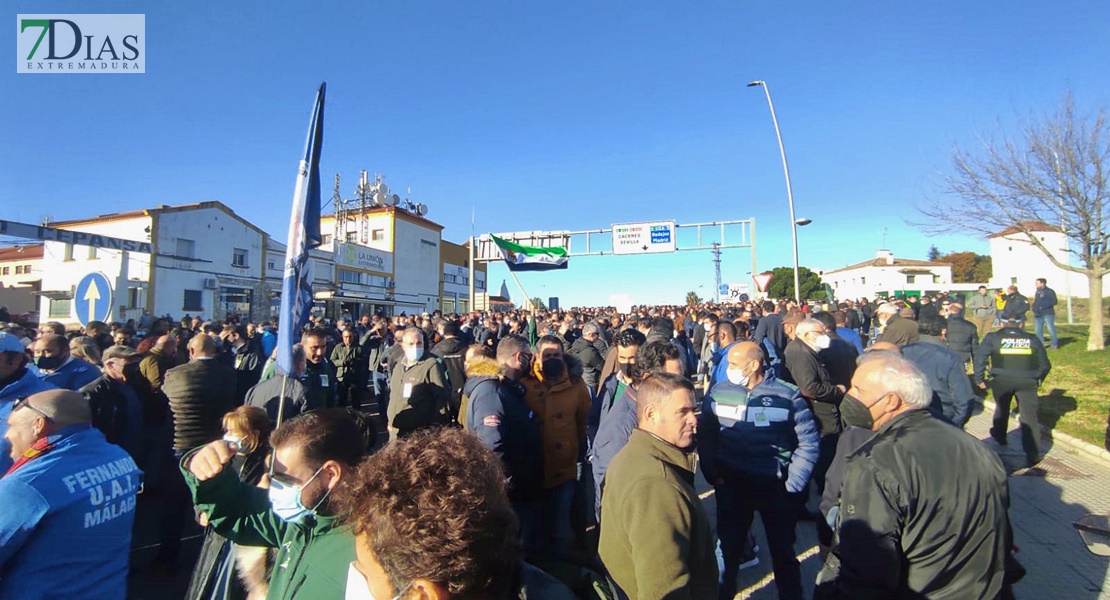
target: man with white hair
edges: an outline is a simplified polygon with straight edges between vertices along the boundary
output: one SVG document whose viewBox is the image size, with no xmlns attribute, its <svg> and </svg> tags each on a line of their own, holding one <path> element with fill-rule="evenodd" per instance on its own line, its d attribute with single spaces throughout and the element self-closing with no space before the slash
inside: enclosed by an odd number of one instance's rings
<svg viewBox="0 0 1110 600">
<path fill-rule="evenodd" d="M 900 315 L 900 308 L 897 303 L 889 302 L 880 305 L 876 311 L 876 316 L 883 325 L 883 329 L 877 341 L 886 341 L 901 346 L 919 341 L 919 336 L 917 324 L 912 319 L 908 319 Z"/>
<path fill-rule="evenodd" d="M 931 416 L 927 409 L 932 397 L 926 378 L 909 361 L 891 352 L 865 353 L 840 408 L 846 425 L 872 430 L 875 434 L 848 455 L 838 505 L 828 516 L 836 521 L 837 544 L 819 577 L 814 599 L 895 597 L 934 598 L 946 597 L 999 598 L 1003 591 L 1005 563 L 1013 542 L 1007 511 L 1009 507 L 1007 473 L 996 454 L 974 437 Z"/>
<path fill-rule="evenodd" d="M 387 413 L 390 438 L 395 439 L 409 434 L 421 428 L 446 424 L 449 419 L 449 406 L 451 398 L 451 390 L 445 368 L 439 358 L 425 351 L 424 336 L 421 330 L 415 327 L 404 329 L 400 344 L 404 354 L 395 367 L 390 381 L 390 396 Z"/>
</svg>

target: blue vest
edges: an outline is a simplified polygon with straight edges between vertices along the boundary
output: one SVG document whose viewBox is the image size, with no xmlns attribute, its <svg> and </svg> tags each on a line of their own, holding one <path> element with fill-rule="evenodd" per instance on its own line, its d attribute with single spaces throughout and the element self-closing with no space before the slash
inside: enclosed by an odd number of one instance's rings
<svg viewBox="0 0 1110 600">
<path fill-rule="evenodd" d="M 124 598 L 137 493 L 141 483 L 141 472 L 128 454 L 117 446 L 108 444 L 101 433 L 90 426 L 78 425 L 62 429 L 53 449 L 0 479 L 0 566 L 0 598 L 11 599 L 52 597 L 70 600 Z"/>
</svg>

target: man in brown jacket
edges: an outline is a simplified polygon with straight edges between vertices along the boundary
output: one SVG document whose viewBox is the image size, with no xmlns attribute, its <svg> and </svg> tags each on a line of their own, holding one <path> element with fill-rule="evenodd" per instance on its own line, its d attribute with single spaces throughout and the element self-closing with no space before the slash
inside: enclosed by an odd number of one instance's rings
<svg viewBox="0 0 1110 600">
<path fill-rule="evenodd" d="M 693 385 L 684 377 L 667 373 L 656 373 L 639 384 L 637 401 L 639 410 L 638 428 L 633 431 L 628 443 L 614 458 L 606 477 L 605 493 L 603 497 L 599 554 L 609 576 L 628 598 L 712 599 L 717 597 L 718 575 L 712 528 L 694 486 L 695 455 L 691 452 L 697 423 L 695 415 L 696 403 Z"/>
<path fill-rule="evenodd" d="M 578 466 L 585 458 L 587 417 L 592 403 L 590 392 L 583 378 L 583 366 L 577 359 L 564 353 L 562 342 L 556 336 L 545 336 L 538 341 L 536 356 L 530 375 L 523 380 L 526 388 L 525 402 L 534 414 L 543 439 L 544 473 L 544 545 L 564 552 L 573 549 L 575 537 L 570 518 L 575 486 L 579 471 Z"/>
</svg>

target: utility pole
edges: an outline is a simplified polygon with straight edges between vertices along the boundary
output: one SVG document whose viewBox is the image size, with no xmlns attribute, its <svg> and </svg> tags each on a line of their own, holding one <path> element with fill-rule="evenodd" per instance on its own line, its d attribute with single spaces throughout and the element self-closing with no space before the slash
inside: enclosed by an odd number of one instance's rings
<svg viewBox="0 0 1110 600">
<path fill-rule="evenodd" d="M 721 254 L 720 243 L 714 241 L 712 252 L 714 257 L 713 261 L 715 266 L 716 300 L 718 304 L 721 302 L 721 288 L 722 284 L 721 267 Z"/>
</svg>

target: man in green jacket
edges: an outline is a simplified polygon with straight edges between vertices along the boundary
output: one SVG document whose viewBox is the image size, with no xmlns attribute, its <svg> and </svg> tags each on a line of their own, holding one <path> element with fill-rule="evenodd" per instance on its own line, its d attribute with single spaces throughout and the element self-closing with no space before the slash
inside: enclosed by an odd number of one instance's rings
<svg viewBox="0 0 1110 600">
<path fill-rule="evenodd" d="M 405 328 L 400 345 L 405 353 L 394 369 L 390 383 L 390 395 L 387 413 L 390 439 L 394 440 L 407 435 L 421 428 L 447 424 L 449 419 L 449 402 L 451 398 L 451 390 L 445 368 L 437 357 L 425 352 L 424 337 L 419 327 Z"/>
<path fill-rule="evenodd" d="M 181 468 L 197 508 L 206 513 L 210 524 L 218 533 L 239 545 L 279 548 L 266 598 L 277 600 L 297 599 L 343 598 L 346 585 L 348 566 L 355 558 L 354 538 L 349 528 L 341 524 L 341 516 L 334 514 L 331 501 L 337 488 L 345 484 L 364 453 L 361 431 L 345 409 L 327 409 L 308 412 L 284 422 L 270 438 L 274 453 L 271 487 L 267 491 L 241 482 L 233 471 L 225 468 L 238 449 L 233 442 L 222 440 L 211 443 L 184 455 Z"/>
<path fill-rule="evenodd" d="M 637 397 L 639 421 L 627 444 L 614 458 L 607 473 L 602 499 L 599 555 L 611 579 L 631 600 L 660 599 L 716 599 L 719 575 L 714 550 L 715 544 L 711 526 L 694 486 L 694 438 L 697 423 L 695 415 L 696 403 L 693 385 L 684 377 L 667 373 L 654 373 L 640 384 Z"/>
</svg>

